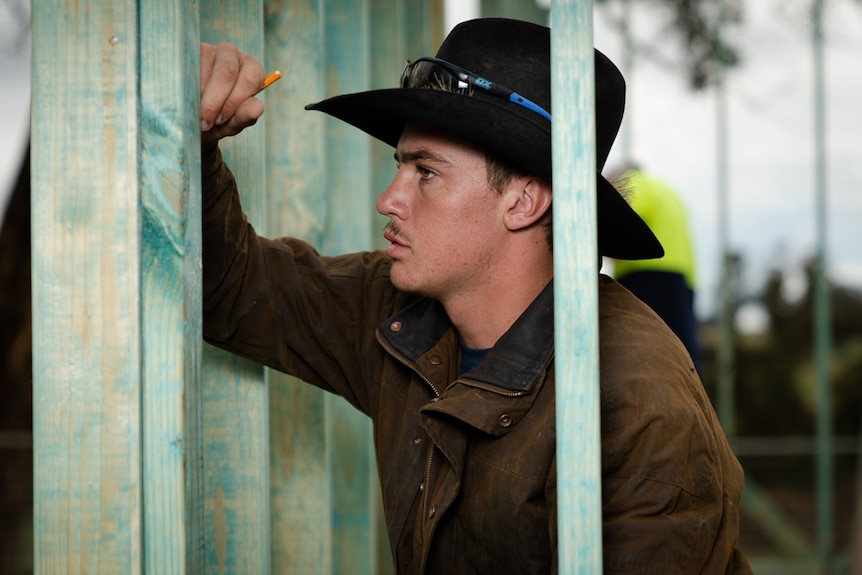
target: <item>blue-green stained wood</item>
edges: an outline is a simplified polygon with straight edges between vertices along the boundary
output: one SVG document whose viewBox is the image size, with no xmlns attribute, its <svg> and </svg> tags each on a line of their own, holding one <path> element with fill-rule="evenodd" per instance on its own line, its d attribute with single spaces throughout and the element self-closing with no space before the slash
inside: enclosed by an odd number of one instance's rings
<svg viewBox="0 0 862 575">
<path fill-rule="evenodd" d="M 443 0 L 404 0 L 404 5 L 406 26 L 404 30 L 407 54 L 405 59 L 414 60 L 423 56 L 432 56 L 436 53 L 443 38 Z"/>
<path fill-rule="evenodd" d="M 199 144 L 196 134 L 196 79 L 186 73 L 197 68 L 195 50 L 187 50 L 197 29 L 190 3 L 152 3 L 143 8 L 147 16 L 169 16 L 176 25 L 162 28 L 158 45 L 147 51 L 153 30 L 147 17 L 139 23 L 137 3 L 76 2 L 34 3 L 33 168 L 35 522 L 35 570 L 40 573 L 144 573 L 182 572 L 195 561 L 187 548 L 195 532 L 194 494 L 200 473 L 185 455 L 199 448 L 193 408 L 184 407 L 183 397 L 194 394 L 199 382 L 200 323 L 192 317 L 199 308 L 199 207 L 189 195 L 194 188 Z M 149 83 L 155 63 L 165 66 L 163 49 L 170 53 L 158 87 Z"/>
<path fill-rule="evenodd" d="M 548 25 L 548 10 L 539 6 L 536 0 L 481 0 L 480 5 L 480 12 L 483 17 L 501 17 L 519 19 L 544 25 Z"/>
<path fill-rule="evenodd" d="M 371 54 L 370 89 L 382 89 L 396 87 L 406 60 L 434 54 L 444 38 L 443 27 L 444 12 L 442 0 L 371 0 Z M 392 147 L 377 140 L 371 140 L 372 181 L 372 200 L 376 199 L 388 186 L 395 174 L 394 151 Z M 388 244 L 379 232 L 388 219 L 377 213 L 374 202 L 369 206 L 374 224 L 373 245 L 377 248 L 385 248 Z"/>
<path fill-rule="evenodd" d="M 377 481 L 374 467 L 370 420 L 341 398 L 329 395 L 326 399 L 326 426 L 332 508 L 332 569 L 337 574 L 370 574 L 374 548 L 372 483 Z M 370 190 L 370 142 L 368 136 L 343 122 L 325 117 L 326 170 L 324 176 L 328 209 L 323 251 L 329 254 L 345 253 L 370 248 L 372 243 L 371 216 L 368 206 L 373 202 Z M 369 89 L 369 4 L 367 0 L 346 0 L 326 3 L 324 13 L 325 92 L 328 96 Z"/>
<path fill-rule="evenodd" d="M 205 539 L 207 572 L 261 574 L 269 573 L 270 564 L 269 505 L 268 391 L 263 367 L 205 345 L 203 357 L 203 382 L 202 402 L 204 435 L 205 503 Z M 243 51 L 263 60 L 263 8 L 261 0 L 234 2 L 227 0 L 202 0 L 200 4 L 201 40 L 213 43 L 224 41 L 232 42 Z M 266 179 L 265 174 L 265 142 L 263 130 L 257 127 L 219 144 L 237 180 L 244 210 L 257 230 L 265 234 Z"/>
<path fill-rule="evenodd" d="M 324 120 L 327 168 L 324 177 L 328 206 L 323 251 L 332 254 L 368 248 L 371 241 L 370 218 L 365 217 L 370 200 L 370 139 L 366 134 L 344 122 L 327 116 Z M 368 89 L 370 45 L 368 0 L 345 0 L 326 3 L 324 23 L 325 87 L 326 97 Z"/>
<path fill-rule="evenodd" d="M 73 4 L 46 0 L 33 5 L 32 179 L 34 458 L 34 528 L 35 568 L 38 573 L 140 573 L 142 564 L 141 528 L 141 344 L 139 299 L 140 239 L 138 230 L 137 13 L 134 6 L 93 1 Z"/>
<path fill-rule="evenodd" d="M 406 10 L 400 0 L 371 0 L 370 37 L 370 89 L 383 89 L 396 87 L 407 57 L 406 46 Z M 395 173 L 394 151 L 392 147 L 374 138 L 371 142 L 371 194 L 375 200 L 388 187 Z M 377 213 L 375 201 L 366 208 L 370 211 L 374 230 L 372 241 L 375 248 L 385 249 L 387 243 L 380 232 L 389 219 Z"/>
<path fill-rule="evenodd" d="M 268 70 L 281 70 L 284 76 L 264 93 L 268 196 L 267 227 L 272 235 L 287 235 L 303 238 L 319 248 L 323 245 L 327 207 L 323 185 L 324 159 L 323 114 L 304 111 L 303 105 L 323 99 L 322 0 L 295 0 L 287 2 L 269 0 L 265 5 L 265 58 Z M 325 403 L 324 392 L 278 372 L 270 371 L 268 375 L 270 390 L 270 435 L 271 563 L 273 573 L 323 575 L 330 573 L 332 561 L 331 510 L 326 451 Z"/>
<path fill-rule="evenodd" d="M 198 78 L 199 63 L 197 10 L 192 1 L 144 0 L 140 3 L 140 56 L 139 60 L 140 124 L 141 325 L 143 345 L 142 371 L 143 441 L 144 560 L 147 573 L 202 573 L 204 521 L 202 446 L 200 401 L 201 361 L 200 184 Z"/>
<path fill-rule="evenodd" d="M 370 27 L 370 90 L 396 87 L 406 58 L 405 47 L 405 11 L 400 0 L 371 0 Z M 375 478 L 370 483 L 372 506 L 372 527 L 375 539 L 375 547 L 372 558 L 371 573 L 386 575 L 394 572 L 392 555 L 383 513 L 379 479 Z M 371 195 L 374 200 L 387 188 L 395 173 L 396 165 L 393 156 L 394 148 L 374 138 L 370 143 L 371 163 Z M 386 244 L 381 231 L 389 219 L 377 213 L 375 201 L 370 201 L 367 208 L 371 214 L 373 233 L 373 248 L 383 248 Z"/>
<path fill-rule="evenodd" d="M 554 166 L 555 325 L 557 389 L 557 453 L 559 574 L 602 573 L 601 498 L 597 299 L 597 252 L 595 202 L 596 172 L 595 168 L 594 69 L 592 22 L 592 2 L 555 0 L 551 7 L 552 39 L 552 93 L 567 96 L 554 98 L 553 162 Z"/>
</svg>

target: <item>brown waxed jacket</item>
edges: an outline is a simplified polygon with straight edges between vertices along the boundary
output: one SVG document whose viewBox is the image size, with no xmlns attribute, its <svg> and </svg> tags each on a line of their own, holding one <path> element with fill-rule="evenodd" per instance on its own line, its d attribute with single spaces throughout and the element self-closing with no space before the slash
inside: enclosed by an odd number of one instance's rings
<svg viewBox="0 0 862 575">
<path fill-rule="evenodd" d="M 378 252 L 321 258 L 309 245 L 296 239 L 268 240 L 257 236 L 242 214 L 232 177 L 214 153 L 204 170 L 204 332 L 209 342 L 338 394 L 371 417 L 388 533 L 398 574 L 556 573 L 556 501 L 553 294 L 550 284 L 477 366 L 459 378 L 458 338 L 440 303 L 396 290 L 389 281 L 389 258 Z M 599 278 L 600 385 L 602 448 L 603 559 L 606 573 L 751 573 L 748 563 L 736 547 L 743 477 L 685 349 L 654 313 L 612 279 Z"/>
</svg>

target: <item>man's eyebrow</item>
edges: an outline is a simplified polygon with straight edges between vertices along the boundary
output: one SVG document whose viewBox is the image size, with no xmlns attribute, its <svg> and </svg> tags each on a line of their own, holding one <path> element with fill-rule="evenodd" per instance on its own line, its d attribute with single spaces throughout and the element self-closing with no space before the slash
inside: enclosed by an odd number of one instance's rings
<svg viewBox="0 0 862 575">
<path fill-rule="evenodd" d="M 428 160 L 441 163 L 449 164 L 450 162 L 443 157 L 423 148 L 409 151 L 400 151 L 396 150 L 394 154 L 394 159 L 399 163 L 414 163 L 420 160 Z"/>
</svg>

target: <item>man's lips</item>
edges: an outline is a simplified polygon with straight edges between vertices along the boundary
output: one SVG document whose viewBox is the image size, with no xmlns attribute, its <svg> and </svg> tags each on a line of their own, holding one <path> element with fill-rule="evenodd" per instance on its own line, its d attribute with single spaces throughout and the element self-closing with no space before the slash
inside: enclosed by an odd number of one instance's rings
<svg viewBox="0 0 862 575">
<path fill-rule="evenodd" d="M 406 247 L 406 243 L 401 239 L 401 235 L 399 230 L 390 224 L 384 228 L 383 235 L 385 239 L 391 243 Z"/>
<path fill-rule="evenodd" d="M 390 243 L 390 245 L 385 252 L 391 257 L 395 257 L 408 249 L 407 245 L 400 239 L 397 231 L 388 226 L 384 229 L 383 236 Z"/>
<path fill-rule="evenodd" d="M 384 231 L 383 235 L 386 240 L 393 244 L 401 244 L 401 242 L 400 242 L 395 234 L 388 230 L 384 230 Z"/>
</svg>

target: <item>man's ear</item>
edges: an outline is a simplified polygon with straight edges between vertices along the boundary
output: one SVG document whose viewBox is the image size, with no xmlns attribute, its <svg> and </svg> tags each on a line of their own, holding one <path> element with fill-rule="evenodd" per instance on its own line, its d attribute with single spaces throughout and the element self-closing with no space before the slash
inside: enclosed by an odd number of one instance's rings
<svg viewBox="0 0 862 575">
<path fill-rule="evenodd" d="M 528 227 L 539 221 L 549 210 L 552 200 L 552 187 L 546 182 L 540 178 L 535 177 L 515 178 L 510 185 L 515 189 L 510 189 L 510 199 L 504 219 L 506 227 L 513 231 Z"/>
</svg>

